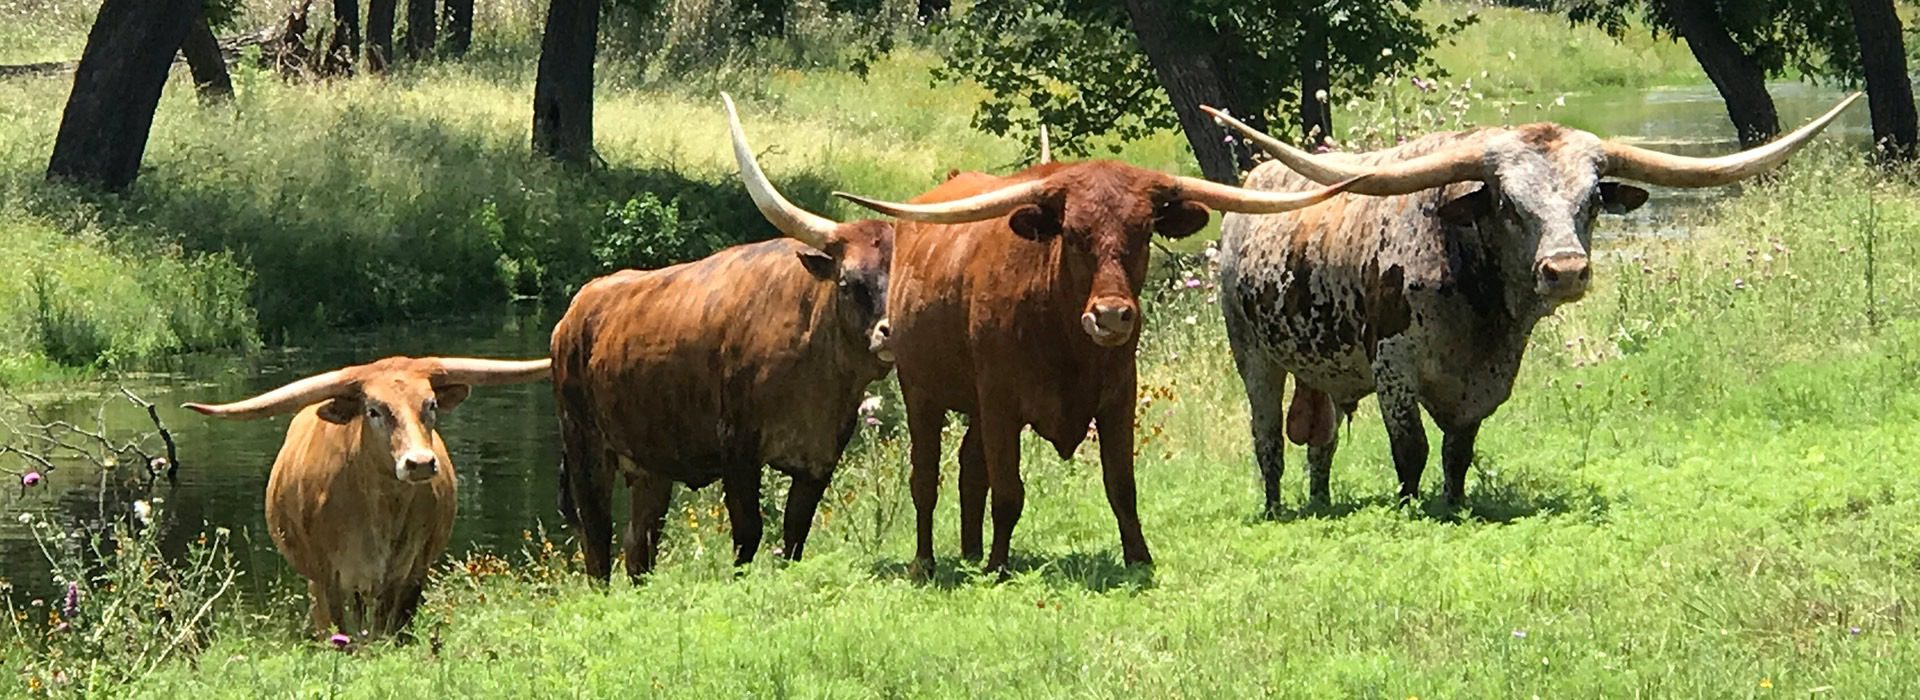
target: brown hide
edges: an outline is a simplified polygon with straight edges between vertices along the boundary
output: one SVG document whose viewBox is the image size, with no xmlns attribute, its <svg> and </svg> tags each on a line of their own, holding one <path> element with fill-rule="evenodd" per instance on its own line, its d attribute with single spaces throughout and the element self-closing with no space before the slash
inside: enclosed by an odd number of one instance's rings
<svg viewBox="0 0 1920 700">
<path fill-rule="evenodd" d="M 802 258 L 824 255 L 795 240 L 784 238 L 725 249 L 702 260 L 652 271 L 625 270 L 585 285 L 553 332 L 554 381 L 567 447 L 563 463 L 562 508 L 579 529 L 589 572 L 604 580 L 610 572 L 610 497 L 615 469 L 627 478 L 634 506 L 625 546 L 629 574 L 636 577 L 650 569 L 657 553 L 659 528 L 673 481 L 699 487 L 724 479 L 740 564 L 750 560 L 758 543 L 760 467 L 767 464 L 796 478 L 787 515 L 786 555 L 798 558 L 812 512 L 850 436 L 865 388 L 890 370 L 869 346 L 869 327 L 883 308 L 858 309 L 832 276 L 809 270 Z M 871 267 L 884 273 L 893 248 L 891 226 L 871 220 L 838 225 L 825 251 L 845 270 Z"/>
<path fill-rule="evenodd" d="M 1030 425 L 1065 457 L 1073 452 L 1098 421 L 1108 494 L 1120 526 L 1125 559 L 1136 564 L 1151 561 L 1134 512 L 1132 441 L 1138 301 L 1148 261 L 1149 237 L 1157 227 L 1181 236 L 1206 224 L 1206 208 L 1191 202 L 1167 201 L 1172 179 L 1163 174 L 1112 162 L 1044 164 L 1005 178 L 964 172 L 912 201 L 918 203 L 951 201 L 1042 178 L 1053 184 L 1039 209 L 967 224 L 899 223 L 888 314 L 894 325 L 894 351 L 912 436 L 912 487 L 918 518 L 916 566 L 923 571 L 932 562 L 931 513 L 937 495 L 940 434 L 948 410 L 969 415 L 969 428 L 961 449 L 962 551 L 967 557 L 978 557 L 984 504 L 991 492 L 995 529 L 988 569 L 1005 567 L 1009 535 L 1024 503 L 1018 468 L 1019 432 Z M 1099 298 L 1130 306 L 1134 320 L 1125 339 L 1109 346 L 1096 343 L 1081 320 Z M 1012 222 L 1037 213 L 1052 236 L 1016 231 Z"/>
<path fill-rule="evenodd" d="M 386 634 L 403 631 L 419 602 L 427 570 L 446 549 L 454 519 L 456 487 L 453 463 L 435 426 L 438 412 L 451 410 L 468 396 L 473 385 L 534 381 L 547 375 L 547 362 L 395 357 L 303 379 L 245 401 L 221 405 L 186 404 L 189 408 L 210 416 L 247 420 L 295 411 L 271 471 L 266 500 L 266 518 L 272 539 L 289 564 L 309 581 L 310 617 L 316 633 Z"/>
</svg>

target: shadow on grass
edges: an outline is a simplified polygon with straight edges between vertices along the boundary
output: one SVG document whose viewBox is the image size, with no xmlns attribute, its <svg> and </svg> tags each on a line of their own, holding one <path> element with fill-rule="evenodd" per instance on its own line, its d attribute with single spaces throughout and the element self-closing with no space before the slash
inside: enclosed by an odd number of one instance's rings
<svg viewBox="0 0 1920 700">
<path fill-rule="evenodd" d="M 1450 523 L 1470 522 L 1504 524 L 1527 518 L 1543 516 L 1580 516 L 1604 521 L 1613 503 L 1593 484 L 1573 477 L 1569 471 L 1553 478 L 1525 470 L 1511 472 L 1498 467 L 1494 460 L 1481 456 L 1470 473 L 1466 504 L 1458 506 L 1447 503 L 1438 484 L 1429 479 L 1423 484 L 1422 497 L 1410 505 L 1415 516 L 1427 520 Z M 1379 508 L 1393 509 L 1409 507 L 1394 494 L 1380 493 L 1355 500 L 1285 506 L 1277 513 L 1257 514 L 1251 520 L 1285 523 L 1306 520 L 1343 518 L 1364 510 Z"/>
<path fill-rule="evenodd" d="M 1007 573 L 1001 574 L 984 572 L 977 561 L 964 560 L 956 557 L 937 558 L 932 575 L 922 578 L 914 576 L 910 561 L 882 560 L 874 562 L 869 572 L 876 578 L 886 580 L 906 580 L 945 590 L 954 590 L 965 586 L 988 585 L 1027 574 L 1037 575 L 1049 588 L 1078 588 L 1097 593 L 1146 590 L 1155 587 L 1153 566 L 1132 566 L 1125 563 L 1112 551 L 1076 551 L 1058 555 L 1015 552 L 1010 555 Z"/>
<path fill-rule="evenodd" d="M 535 297 L 563 302 L 584 280 L 624 267 L 657 267 L 702 257 L 725 246 L 777 237 L 729 169 L 683 167 L 670 155 L 628 165 L 582 169 L 560 166 L 532 154 L 522 138 L 425 111 L 396 99 L 299 116 L 277 107 L 227 125 L 191 122 L 155 139 L 161 146 L 131 193 L 100 195 L 39 184 L 38 212 L 74 231 L 96 224 L 118 236 L 204 253 L 231 254 L 254 274 L 251 298 L 263 335 L 284 342 L 286 333 L 424 319 L 497 308 L 513 299 Z M 779 173 L 781 189 L 802 206 L 823 210 L 835 186 L 827 172 Z M 651 193 L 658 203 L 633 203 Z"/>
</svg>

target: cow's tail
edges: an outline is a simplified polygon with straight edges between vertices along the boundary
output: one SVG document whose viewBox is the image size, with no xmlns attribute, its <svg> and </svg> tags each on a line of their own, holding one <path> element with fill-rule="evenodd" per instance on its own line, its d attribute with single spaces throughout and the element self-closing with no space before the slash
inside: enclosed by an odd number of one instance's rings
<svg viewBox="0 0 1920 700">
<path fill-rule="evenodd" d="M 562 454 L 557 469 L 557 499 L 559 509 L 573 531 L 582 553 L 588 574 L 605 581 L 610 577 L 611 565 L 612 524 L 611 519 L 611 469 L 587 389 L 588 381 L 587 365 L 591 343 L 564 323 L 556 329 L 552 346 L 554 391 L 562 438 Z"/>
</svg>

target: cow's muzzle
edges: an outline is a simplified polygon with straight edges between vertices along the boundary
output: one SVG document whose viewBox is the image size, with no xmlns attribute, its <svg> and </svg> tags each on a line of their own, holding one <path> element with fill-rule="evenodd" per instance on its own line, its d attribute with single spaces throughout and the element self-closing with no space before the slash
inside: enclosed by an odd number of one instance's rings
<svg viewBox="0 0 1920 700">
<path fill-rule="evenodd" d="M 1588 255 L 1577 253 L 1559 253 L 1547 258 L 1540 263 L 1536 271 L 1536 291 L 1551 302 L 1560 303 L 1576 301 L 1586 294 L 1591 278 L 1591 272 Z"/>
<path fill-rule="evenodd" d="M 887 363 L 893 363 L 895 359 L 892 347 L 892 330 L 890 320 L 882 318 L 872 327 L 869 337 L 869 350 L 881 361 Z"/>
<path fill-rule="evenodd" d="M 416 449 L 407 451 L 396 462 L 395 469 L 396 477 L 403 481 L 412 482 L 422 482 L 432 479 L 438 472 L 437 456 L 432 452 L 427 450 Z"/>
<path fill-rule="evenodd" d="M 1116 347 L 1124 344 L 1133 336 L 1139 314 L 1135 305 L 1131 300 L 1111 298 L 1094 300 L 1081 315 L 1082 328 L 1096 344 L 1105 347 Z"/>
</svg>

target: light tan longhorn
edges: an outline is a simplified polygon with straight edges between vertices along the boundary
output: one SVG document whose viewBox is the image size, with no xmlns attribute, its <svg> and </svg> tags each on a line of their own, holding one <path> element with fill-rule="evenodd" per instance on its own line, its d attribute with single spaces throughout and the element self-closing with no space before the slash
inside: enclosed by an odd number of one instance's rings
<svg viewBox="0 0 1920 700">
<path fill-rule="evenodd" d="M 265 516 L 273 541 L 292 567 L 309 580 L 310 618 L 315 633 L 384 634 L 402 632 L 419 604 L 427 570 L 446 548 L 454 520 L 456 484 L 453 465 L 435 425 L 438 414 L 459 406 L 474 386 L 534 382 L 549 375 L 549 360 L 511 361 L 464 358 L 391 358 L 308 377 L 249 399 L 222 405 L 187 403 L 185 407 L 209 416 L 246 421 L 295 412 L 270 474 Z"/>
</svg>

